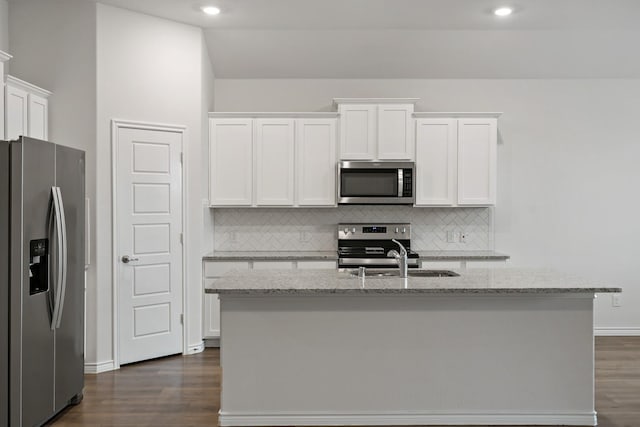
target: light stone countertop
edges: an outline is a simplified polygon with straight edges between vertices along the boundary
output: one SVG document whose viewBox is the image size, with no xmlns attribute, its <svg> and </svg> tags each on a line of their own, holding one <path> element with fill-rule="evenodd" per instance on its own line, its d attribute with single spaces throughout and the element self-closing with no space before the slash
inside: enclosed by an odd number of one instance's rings
<svg viewBox="0 0 640 427">
<path fill-rule="evenodd" d="M 359 278 L 346 271 L 330 270 L 279 270 L 267 271 L 263 270 L 233 271 L 217 280 L 205 289 L 205 293 L 262 295 L 269 294 L 285 295 L 324 294 L 412 294 L 420 293 L 443 294 L 524 294 L 584 293 L 621 292 L 621 288 L 602 284 L 586 279 L 549 270 L 529 269 L 469 269 L 455 271 L 461 275 L 457 277 L 410 277 L 406 279 L 395 277 L 373 277 Z"/>
<path fill-rule="evenodd" d="M 253 260 L 275 261 L 298 260 L 337 260 L 337 251 L 214 251 L 203 256 L 203 261 Z"/>
<path fill-rule="evenodd" d="M 442 250 L 440 251 L 417 251 L 420 256 L 420 259 L 426 261 L 465 261 L 482 260 L 495 261 L 506 260 L 511 257 L 508 255 L 490 250 L 479 250 L 471 251 L 459 250 L 455 251 L 451 250 Z"/>
<path fill-rule="evenodd" d="M 214 251 L 203 256 L 204 261 L 255 260 L 262 261 L 311 260 L 337 260 L 337 251 Z M 488 250 L 483 251 L 417 251 L 420 255 L 420 259 L 424 261 L 452 261 L 493 260 L 497 261 L 509 259 L 509 255 L 504 254 Z"/>
</svg>

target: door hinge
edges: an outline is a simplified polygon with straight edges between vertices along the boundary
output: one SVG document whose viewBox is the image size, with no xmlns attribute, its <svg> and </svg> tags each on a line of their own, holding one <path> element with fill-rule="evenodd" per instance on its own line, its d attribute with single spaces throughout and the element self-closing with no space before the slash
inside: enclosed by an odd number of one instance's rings
<svg viewBox="0 0 640 427">
<path fill-rule="evenodd" d="M 180 233 L 180 244 L 183 244 L 183 233 Z"/>
<path fill-rule="evenodd" d="M 180 324 L 184 324 L 184 316 L 182 313 L 180 316 Z"/>
<path fill-rule="evenodd" d="M 184 155 L 181 151 L 180 156 L 180 163 L 183 164 L 184 159 Z"/>
</svg>

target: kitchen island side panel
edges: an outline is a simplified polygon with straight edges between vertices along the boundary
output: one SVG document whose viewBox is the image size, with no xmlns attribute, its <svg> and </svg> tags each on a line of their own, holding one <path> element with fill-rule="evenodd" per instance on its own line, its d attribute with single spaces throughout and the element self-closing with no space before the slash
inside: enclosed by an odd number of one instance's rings
<svg viewBox="0 0 640 427">
<path fill-rule="evenodd" d="M 553 424 L 594 425 L 593 294 L 455 295 L 221 295 L 221 322 L 222 404 L 220 414 L 220 425 L 264 425 L 415 424 Z"/>
</svg>

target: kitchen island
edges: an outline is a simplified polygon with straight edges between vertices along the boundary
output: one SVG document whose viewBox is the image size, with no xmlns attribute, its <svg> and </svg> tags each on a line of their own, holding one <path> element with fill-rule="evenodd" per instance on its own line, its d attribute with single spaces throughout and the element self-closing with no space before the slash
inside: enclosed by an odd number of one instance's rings
<svg viewBox="0 0 640 427">
<path fill-rule="evenodd" d="M 291 271 L 247 271 L 230 273 L 205 291 L 220 294 L 222 389 L 219 425 L 352 425 L 499 424 L 596 425 L 594 402 L 593 297 L 598 292 L 621 292 L 620 288 L 604 286 L 552 271 L 504 269 L 458 270 L 459 277 L 358 277 L 346 272 L 323 270 Z"/>
</svg>

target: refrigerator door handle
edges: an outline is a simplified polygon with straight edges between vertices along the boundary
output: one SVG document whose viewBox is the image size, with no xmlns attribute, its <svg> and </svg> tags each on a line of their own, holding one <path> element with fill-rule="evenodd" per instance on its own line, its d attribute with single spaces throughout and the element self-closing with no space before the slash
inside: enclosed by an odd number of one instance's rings
<svg viewBox="0 0 640 427">
<path fill-rule="evenodd" d="M 55 321 L 55 296 L 54 294 L 57 287 L 56 285 L 55 274 L 57 274 L 57 269 L 54 268 L 54 256 L 59 257 L 57 246 L 56 250 L 50 249 L 50 259 L 49 263 L 50 267 L 49 278 L 50 285 L 47 299 L 48 301 L 49 312 L 51 316 L 52 326 Z M 54 235 L 54 230 L 56 217 L 55 210 L 55 199 L 56 201 L 54 186 L 51 189 L 51 199 L 49 205 L 47 228 L 47 233 L 53 245 Z"/>
<path fill-rule="evenodd" d="M 60 200 L 58 196 L 59 192 L 57 187 L 52 187 L 53 210 L 53 214 L 55 221 L 55 229 L 57 244 L 56 252 L 57 260 L 57 279 L 54 288 L 55 292 L 53 313 L 51 321 L 51 330 L 55 329 L 57 324 L 57 320 L 59 316 L 61 291 L 63 278 L 63 238 L 62 225 L 60 213 Z"/>
<path fill-rule="evenodd" d="M 62 244 L 62 271 L 61 286 L 58 304 L 58 315 L 56 323 L 56 328 L 60 328 L 64 305 L 67 283 L 67 270 L 68 266 L 67 257 L 67 248 L 66 219 L 63 200 L 60 187 L 56 187 L 58 195 L 60 220 L 61 224 Z"/>
</svg>

